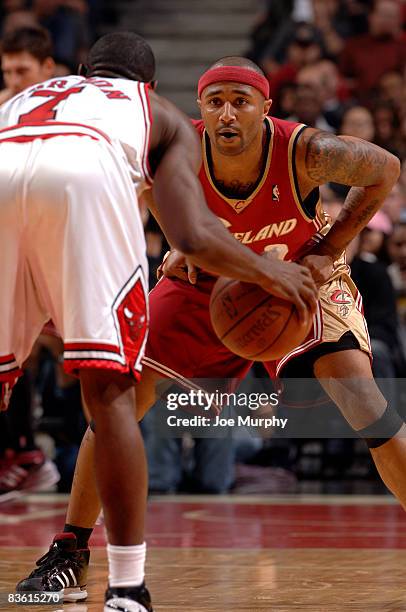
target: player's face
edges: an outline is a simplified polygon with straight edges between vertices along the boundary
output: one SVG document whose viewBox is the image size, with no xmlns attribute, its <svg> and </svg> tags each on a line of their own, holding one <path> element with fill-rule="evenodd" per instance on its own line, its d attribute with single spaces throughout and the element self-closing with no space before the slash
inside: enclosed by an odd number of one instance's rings
<svg viewBox="0 0 406 612">
<path fill-rule="evenodd" d="M 393 233 L 389 240 L 388 245 L 389 254 L 391 258 L 394 262 L 398 264 L 402 272 L 406 272 L 406 226 L 402 224 L 403 225 L 396 226 Z"/>
<path fill-rule="evenodd" d="M 53 60 L 48 58 L 41 62 L 36 58 L 26 51 L 15 53 L 5 53 L 2 55 L 1 64 L 5 86 L 14 96 L 27 88 L 48 79 L 52 76 L 53 68 Z"/>
<path fill-rule="evenodd" d="M 263 121 L 268 112 L 272 102 L 265 99 L 259 91 L 248 85 L 230 82 L 221 82 L 210 85 L 203 90 L 201 97 L 198 101 L 201 111 L 202 117 L 212 145 L 216 147 L 221 154 L 234 156 L 245 152 L 253 142 L 262 137 L 263 129 Z"/>
</svg>

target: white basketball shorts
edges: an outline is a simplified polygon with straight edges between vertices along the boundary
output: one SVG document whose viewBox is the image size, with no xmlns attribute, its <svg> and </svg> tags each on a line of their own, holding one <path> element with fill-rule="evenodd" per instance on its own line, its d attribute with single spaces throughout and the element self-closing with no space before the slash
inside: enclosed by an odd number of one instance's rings
<svg viewBox="0 0 406 612">
<path fill-rule="evenodd" d="M 2 297 L 0 301 L 0 383 L 13 385 L 20 370 L 44 324 L 51 318 L 64 342 L 64 367 L 67 372 L 75 374 L 82 368 L 111 369 L 139 377 L 148 328 L 147 283 L 147 267 L 144 234 L 135 191 L 127 169 L 107 137 L 93 128 L 55 123 L 50 126 L 21 126 L 0 131 L 0 273 Z"/>
</svg>

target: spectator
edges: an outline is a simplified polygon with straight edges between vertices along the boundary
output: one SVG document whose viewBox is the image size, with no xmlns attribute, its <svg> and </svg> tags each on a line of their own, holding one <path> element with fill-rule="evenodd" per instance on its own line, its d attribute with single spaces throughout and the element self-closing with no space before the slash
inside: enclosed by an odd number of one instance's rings
<svg viewBox="0 0 406 612">
<path fill-rule="evenodd" d="M 388 251 L 391 262 L 392 262 L 389 268 L 389 272 L 391 276 L 394 285 L 397 290 L 406 289 L 406 221 L 403 220 L 395 224 L 392 235 L 390 237 L 388 243 Z"/>
<path fill-rule="evenodd" d="M 379 82 L 379 99 L 391 105 L 399 115 L 405 110 L 405 94 L 406 84 L 400 72 L 393 71 L 383 74 Z"/>
<path fill-rule="evenodd" d="M 247 56 L 258 64 L 263 57 L 266 49 L 269 45 L 269 41 L 273 39 L 280 28 L 290 17 L 294 8 L 295 0 L 270 0 L 267 4 L 266 10 L 259 15 L 256 25 L 251 35 L 252 41 L 251 49 L 248 51 Z"/>
<path fill-rule="evenodd" d="M 264 51 L 262 60 L 271 59 L 279 65 L 291 61 L 290 56 L 300 55 L 305 57 L 303 64 L 311 63 L 324 55 L 325 49 L 321 32 L 313 25 L 305 21 L 299 21 L 289 20 L 276 34 L 270 41 Z M 294 48 L 299 46 L 300 49 Z"/>
<path fill-rule="evenodd" d="M 19 496 L 21 493 L 46 489 L 57 483 L 60 476 L 53 462 L 48 459 L 42 450 L 38 447 L 34 438 L 33 417 L 32 411 L 35 367 L 31 369 L 26 367 L 23 375 L 19 380 L 15 387 L 8 411 L 0 414 L 0 503 L 4 502 Z"/>
<path fill-rule="evenodd" d="M 391 152 L 399 157 L 402 146 L 401 140 L 400 121 L 395 109 L 392 104 L 385 102 L 379 102 L 373 109 L 373 113 L 375 125 L 375 143 Z"/>
<path fill-rule="evenodd" d="M 380 210 L 374 216 L 360 235 L 360 242 L 359 249 L 360 253 L 371 255 L 375 258 L 379 258 L 383 250 L 387 237 L 392 233 L 392 225 L 390 220 L 386 214 Z"/>
<path fill-rule="evenodd" d="M 403 193 L 399 184 L 400 183 L 396 183 L 382 205 L 381 210 L 383 212 L 387 215 L 392 223 L 393 224 L 397 223 L 401 218 L 402 214 L 402 210 L 406 209 L 406 202 L 404 198 Z"/>
<path fill-rule="evenodd" d="M 48 79 L 54 74 L 55 65 L 52 55 L 52 44 L 49 34 L 45 29 L 38 27 L 30 27 L 13 31 L 7 34 L 2 41 L 1 65 L 5 87 L 0 93 L 0 104 L 4 102 L 28 87 Z"/>
<path fill-rule="evenodd" d="M 326 184 L 321 186 L 320 187 L 320 196 L 323 203 L 323 209 L 327 215 L 331 218 L 332 221 L 335 221 L 341 211 L 343 204 L 345 200 L 345 195 L 337 192 L 332 184 Z"/>
<path fill-rule="evenodd" d="M 273 100 L 273 102 L 270 113 L 271 115 L 282 119 L 286 119 L 293 114 L 295 110 L 296 96 L 296 84 L 291 82 L 287 82 L 279 88 L 276 96 Z"/>
<path fill-rule="evenodd" d="M 362 138 L 370 142 L 374 142 L 375 131 L 373 118 L 371 112 L 366 107 L 360 106 L 353 106 L 344 112 L 340 129 L 340 134 Z"/>
<path fill-rule="evenodd" d="M 164 401 L 159 400 L 145 416 L 142 423 L 149 469 L 149 483 L 150 491 L 158 493 L 173 493 L 179 491 L 190 493 L 220 494 L 228 491 L 232 484 L 234 479 L 235 444 L 230 436 L 219 438 L 187 438 L 181 437 L 173 438 L 160 434 L 160 430 L 168 415 L 167 407 Z"/>
<path fill-rule="evenodd" d="M 400 335 L 403 347 L 403 352 L 406 356 L 406 219 L 397 223 L 394 227 L 393 232 L 388 241 L 388 250 L 389 256 L 392 262 L 388 269 L 390 275 L 396 292 L 398 317 L 400 321 Z M 403 372 L 402 376 L 406 376 L 406 372 Z"/>
<path fill-rule="evenodd" d="M 0 22 L 2 23 L 6 16 L 7 16 L 14 12 L 19 11 L 24 11 L 26 3 L 25 0 L 3 0 L 0 6 Z"/>
<path fill-rule="evenodd" d="M 61 477 L 58 483 L 58 492 L 70 492 L 74 470 L 79 447 L 87 426 L 82 408 L 80 384 L 77 379 L 65 373 L 62 366 L 63 346 L 60 337 L 42 334 L 39 339 L 40 353 L 38 372 L 36 378 L 36 388 L 41 399 L 42 413 L 37 427 L 42 433 L 46 433 L 53 439 L 55 446 L 55 455 L 54 460 Z M 46 331 L 56 333 L 53 326 L 48 324 Z"/>
<path fill-rule="evenodd" d="M 403 161 L 401 169 L 401 173 L 399 179 L 398 184 L 401 194 L 402 199 L 406 206 L 406 159 L 403 159 Z M 405 128 L 405 134 L 404 138 L 406 141 L 406 130 Z M 405 123 L 406 124 L 406 120 Z"/>
<path fill-rule="evenodd" d="M 339 4 L 338 0 L 313 0 L 313 22 L 314 24 L 322 34 L 327 56 L 334 59 L 337 57 L 342 50 L 344 45 L 344 40 L 338 29 L 336 22 L 336 17 L 338 12 Z"/>
<path fill-rule="evenodd" d="M 328 60 L 322 60 L 313 64 L 303 67 L 297 75 L 296 82 L 300 85 L 307 85 L 316 89 L 322 105 L 322 113 L 327 122 L 336 130 L 338 129 L 341 121 L 342 113 L 342 102 L 339 98 L 340 80 L 339 74 L 337 68 L 334 63 Z"/>
<path fill-rule="evenodd" d="M 322 103 L 317 91 L 314 87 L 306 85 L 299 85 L 296 92 L 295 114 L 288 119 L 291 121 L 296 121 L 300 123 L 304 123 L 311 127 L 329 131 L 334 131 L 333 127 L 327 122 L 322 112 Z"/>
<path fill-rule="evenodd" d="M 311 25 L 304 23 L 294 24 L 292 29 L 286 33 L 285 38 L 275 40 L 266 50 L 262 59 L 261 64 L 270 81 L 270 92 L 271 97 L 275 97 L 280 87 L 285 83 L 295 81 L 298 71 L 302 68 L 319 60 L 323 55 L 322 39 L 316 29 Z"/>
<path fill-rule="evenodd" d="M 347 79 L 350 88 L 361 102 L 368 102 L 368 98 L 376 89 L 382 76 L 385 72 L 403 70 L 406 60 L 406 42 L 402 34 L 401 25 L 401 8 L 398 0 L 376 0 L 372 11 L 369 16 L 369 31 L 365 34 L 351 38 L 347 41 L 340 56 L 340 70 Z"/>
<path fill-rule="evenodd" d="M 32 11 L 26 10 L 18 10 L 10 13 L 6 16 L 2 23 L 2 30 L 3 36 L 8 34 L 16 30 L 23 28 L 36 28 L 40 26 L 40 25 L 35 15 Z"/>
<path fill-rule="evenodd" d="M 86 16 L 87 14 L 87 3 L 83 0 L 33 0 L 33 10 L 40 23 L 49 30 L 53 41 L 55 54 L 57 61 L 72 67 L 85 60 L 91 37 L 89 30 Z"/>
<path fill-rule="evenodd" d="M 360 251 L 351 263 L 351 271 L 355 282 L 362 296 L 364 311 L 370 337 L 373 356 L 373 372 L 375 377 L 381 379 L 387 379 L 382 383 L 387 397 L 392 401 L 396 401 L 396 387 L 392 380 L 398 375 L 405 375 L 401 371 L 403 364 L 401 344 L 399 339 L 395 292 L 390 277 L 384 264 L 379 262 L 375 254 L 364 250 L 365 241 L 362 234 L 371 230 L 366 229 L 361 233 Z M 380 228 L 380 223 L 375 221 L 376 226 Z M 383 226 L 387 229 L 384 221 Z"/>
<path fill-rule="evenodd" d="M 399 151 L 401 160 L 406 160 L 406 109 L 401 118 L 400 134 Z M 403 168 L 403 177 L 401 182 L 402 190 L 404 190 L 405 184 L 405 179 L 404 174 L 405 170 Z M 404 195 L 406 196 L 406 191 Z M 406 95 L 405 98 L 406 101 Z"/>
<path fill-rule="evenodd" d="M 334 19 L 335 28 L 341 36 L 345 39 L 363 34 L 368 31 L 368 13 L 374 0 L 341 0 L 339 3 L 338 9 Z"/>
</svg>

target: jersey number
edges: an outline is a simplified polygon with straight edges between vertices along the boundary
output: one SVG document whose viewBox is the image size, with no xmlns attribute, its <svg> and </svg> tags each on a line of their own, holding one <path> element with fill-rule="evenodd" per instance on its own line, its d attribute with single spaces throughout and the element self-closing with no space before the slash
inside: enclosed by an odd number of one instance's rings
<svg viewBox="0 0 406 612">
<path fill-rule="evenodd" d="M 73 94 L 80 93 L 84 87 L 74 87 L 61 92 L 53 90 L 40 89 L 35 91 L 31 94 L 31 97 L 51 97 L 50 99 L 31 110 L 30 112 L 20 115 L 18 123 L 20 124 L 25 123 L 30 123 L 41 122 L 55 119 L 57 110 L 56 109 L 57 105 L 62 101 L 66 99 Z"/>
</svg>

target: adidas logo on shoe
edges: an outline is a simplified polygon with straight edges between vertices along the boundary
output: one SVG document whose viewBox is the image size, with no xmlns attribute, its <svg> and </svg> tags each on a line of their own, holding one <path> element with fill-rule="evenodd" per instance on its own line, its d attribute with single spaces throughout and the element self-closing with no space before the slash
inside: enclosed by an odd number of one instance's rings
<svg viewBox="0 0 406 612">
<path fill-rule="evenodd" d="M 86 584 L 90 553 L 89 549 L 77 549 L 76 536 L 72 533 L 63 533 L 56 535 L 47 553 L 36 562 L 37 566 L 28 577 L 20 581 L 16 587 L 16 592 L 58 592 L 65 601 L 79 601 L 87 598 Z"/>
</svg>

